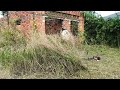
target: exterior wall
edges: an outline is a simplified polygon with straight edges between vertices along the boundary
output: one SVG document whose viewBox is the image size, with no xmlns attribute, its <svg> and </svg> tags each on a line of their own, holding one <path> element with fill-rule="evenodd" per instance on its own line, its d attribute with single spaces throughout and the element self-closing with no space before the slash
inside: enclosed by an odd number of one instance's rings
<svg viewBox="0 0 120 90">
<path fill-rule="evenodd" d="M 35 16 L 35 20 L 36 28 L 37 31 L 44 32 L 45 34 L 45 17 L 41 16 Z"/>
<path fill-rule="evenodd" d="M 16 27 L 26 35 L 28 34 L 30 30 L 33 30 L 33 24 L 35 21 L 37 31 L 41 31 L 39 32 L 43 31 L 44 33 L 48 31 L 48 29 L 52 29 L 50 31 L 50 33 L 55 33 L 59 32 L 57 30 L 61 29 L 62 27 L 68 30 L 71 30 L 71 23 L 70 19 L 63 19 L 63 22 L 58 24 L 55 19 L 54 21 L 53 19 L 52 23 L 50 20 L 49 24 L 50 22 L 50 25 L 47 25 L 45 22 L 45 17 L 40 15 L 44 15 L 46 14 L 45 12 L 47 11 L 9 11 L 9 18 L 10 22 L 12 22 L 17 19 L 19 18 L 23 21 L 21 21 L 21 25 L 17 25 Z M 84 29 L 84 18 L 81 14 L 80 11 L 57 11 L 55 12 L 60 12 L 66 14 L 64 13 L 71 15 L 79 17 L 78 31 L 82 31 L 83 33 Z M 58 17 L 59 19 L 59 16 Z"/>
<path fill-rule="evenodd" d="M 9 18 L 10 24 L 13 24 L 15 23 L 15 20 L 20 19 L 21 19 L 21 24 L 20 25 L 16 25 L 17 29 L 23 33 L 24 33 L 25 36 L 29 34 L 29 33 L 32 28 L 32 15 L 28 13 L 30 12 L 28 11 L 11 11 L 9 12 L 9 16 L 10 20 Z M 13 25 L 9 25 L 11 26 Z"/>
<path fill-rule="evenodd" d="M 41 31 L 39 30 L 45 31 L 45 17 L 40 16 L 40 14 L 44 14 L 44 11 L 38 11 L 40 12 L 36 11 L 10 11 L 9 13 L 10 21 L 12 22 L 16 19 L 20 18 L 21 20 L 21 24 L 20 25 L 16 25 L 16 27 L 26 35 L 29 34 L 30 30 L 33 30 L 33 23 L 35 22 L 32 22 L 35 20 L 36 27 L 37 31 Z M 33 19 L 33 14 L 34 12 L 35 16 L 34 20 Z"/>
<path fill-rule="evenodd" d="M 78 18 L 80 19 L 78 20 L 80 20 L 78 24 L 78 31 L 83 32 L 84 32 L 84 17 L 82 16 Z"/>
</svg>

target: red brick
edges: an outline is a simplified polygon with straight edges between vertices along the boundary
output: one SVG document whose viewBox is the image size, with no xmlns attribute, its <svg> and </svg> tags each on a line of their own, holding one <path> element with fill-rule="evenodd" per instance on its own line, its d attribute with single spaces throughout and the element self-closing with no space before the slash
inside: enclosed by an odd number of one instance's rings
<svg viewBox="0 0 120 90">
<path fill-rule="evenodd" d="M 52 29 L 48 31 L 50 31 L 50 33 L 57 33 L 62 27 L 68 30 L 71 30 L 70 20 L 63 20 L 63 23 L 59 24 L 55 21 L 57 20 L 53 20 L 50 24 L 49 27 L 45 24 L 45 17 L 44 17 L 40 15 L 44 15 L 46 11 L 9 11 L 9 15 L 10 21 L 11 23 L 13 19 L 14 20 L 18 18 L 21 18 L 22 22 L 21 25 L 19 25 L 16 27 L 26 35 L 28 33 L 29 33 L 30 30 L 33 30 L 33 12 L 35 15 L 35 19 L 34 17 L 37 29 L 37 31 L 41 32 L 44 31 L 42 32 L 46 32 L 49 30 L 47 29 Z M 80 31 L 84 31 L 84 18 L 81 14 L 80 11 L 56 11 L 59 12 L 66 14 L 65 13 L 67 14 L 74 15 L 78 17 L 79 17 L 79 21 L 80 21 L 78 25 L 78 30 Z M 5 21 L 3 22 L 7 24 L 7 22 Z M 59 15 L 58 18 L 60 18 Z"/>
</svg>

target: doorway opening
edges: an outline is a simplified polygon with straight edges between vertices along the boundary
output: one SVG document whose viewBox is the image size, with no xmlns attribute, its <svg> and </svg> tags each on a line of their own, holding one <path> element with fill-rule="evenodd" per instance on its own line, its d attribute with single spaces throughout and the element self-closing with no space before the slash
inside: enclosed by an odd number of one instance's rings
<svg viewBox="0 0 120 90">
<path fill-rule="evenodd" d="M 78 22 L 76 21 L 71 21 L 71 31 L 74 36 L 77 36 L 78 34 Z"/>
<path fill-rule="evenodd" d="M 60 33 L 60 31 L 62 28 L 62 24 L 63 20 L 61 19 L 59 19 L 47 17 L 45 21 L 45 26 L 46 28 L 45 33 L 48 34 L 56 34 Z"/>
</svg>

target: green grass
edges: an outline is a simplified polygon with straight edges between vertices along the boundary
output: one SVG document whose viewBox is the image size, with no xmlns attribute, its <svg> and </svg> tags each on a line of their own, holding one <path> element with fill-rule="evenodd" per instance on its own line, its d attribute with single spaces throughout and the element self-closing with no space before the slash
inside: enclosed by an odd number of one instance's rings
<svg viewBox="0 0 120 90">
<path fill-rule="evenodd" d="M 87 58 L 88 57 L 98 54 L 101 58 L 101 60 L 99 61 L 86 61 L 88 69 L 90 73 L 91 77 L 86 76 L 84 72 L 82 75 L 83 75 L 83 78 L 87 78 L 100 79 L 119 79 L 120 77 L 120 67 L 119 69 L 120 65 L 120 49 L 107 47 L 108 46 L 98 45 L 90 45 L 92 46 L 85 45 L 85 48 L 88 52 Z"/>
<path fill-rule="evenodd" d="M 62 38 L 57 35 L 46 35 L 38 33 L 32 33 L 30 38 L 31 39 L 27 41 L 23 40 L 19 34 L 19 38 L 15 33 L 14 40 L 7 38 L 7 39 L 3 37 L 7 35 L 1 35 L 7 33 L 2 33 L 0 34 L 2 41 L 1 39 L 0 44 L 2 43 L 1 47 L 0 48 L 0 78 L 24 78 L 22 79 L 29 78 L 36 78 L 40 79 L 41 78 L 45 78 L 49 79 L 50 78 L 55 79 L 59 78 L 66 79 L 75 79 L 73 78 L 80 79 L 105 79 L 120 78 L 120 68 L 119 70 L 120 62 L 120 49 L 116 48 L 111 48 L 107 46 L 99 45 L 85 45 L 81 44 L 81 40 L 77 38 L 71 38 L 70 41 L 65 41 L 61 39 Z M 93 55 L 98 55 L 102 58 L 101 59 L 100 61 L 91 60 L 87 60 L 89 56 L 90 57 L 95 56 Z M 16 42 L 17 40 L 17 43 L 10 43 L 12 42 Z M 10 36 L 8 37 L 13 37 L 13 36 L 14 35 Z"/>
<path fill-rule="evenodd" d="M 40 57 L 42 56 L 36 57 L 36 58 L 40 58 L 39 59 L 44 57 L 45 59 L 44 59 L 40 59 L 44 61 L 40 61 L 38 62 L 43 63 L 39 65 L 39 63 L 34 65 L 30 67 L 27 63 L 23 60 L 24 62 L 19 61 L 19 63 L 17 59 L 17 62 L 14 62 L 14 67 L 13 69 L 15 73 L 21 72 L 25 72 L 24 71 L 29 74 L 26 74 L 24 74 L 16 78 L 67 78 L 75 78 L 82 79 L 80 78 L 87 79 L 119 79 L 120 77 L 120 50 L 118 49 L 108 47 L 104 46 L 95 45 L 93 46 L 85 45 L 83 50 L 86 50 L 88 52 L 88 56 L 87 54 L 83 56 L 83 59 L 81 59 L 83 63 L 84 66 L 88 68 L 87 69 L 88 71 L 84 70 L 80 70 L 80 71 L 75 73 L 71 70 L 76 67 L 72 65 L 71 63 L 77 62 L 75 64 L 76 66 L 78 62 L 75 61 L 69 62 L 70 59 L 72 60 L 73 59 L 69 58 L 66 57 L 60 55 L 62 54 L 57 54 L 57 53 L 48 49 L 45 50 L 49 50 L 46 52 L 42 51 L 42 53 L 46 53 L 46 56 Z M 99 61 L 90 61 L 86 60 L 87 58 L 97 54 L 99 54 L 101 58 L 101 60 Z M 33 69 L 34 66 L 33 74 L 32 72 L 30 75 L 28 72 L 29 70 L 24 70 L 25 66 L 26 66 L 26 69 L 29 66 L 29 68 Z M 32 55 L 28 55 L 28 52 L 26 56 L 24 53 L 23 56 L 25 55 L 25 57 L 23 58 L 30 59 L 35 58 L 34 56 L 32 58 Z M 65 70 L 64 64 L 68 64 L 67 67 L 68 69 Z M 20 66 L 23 64 L 26 65 L 21 68 Z M 37 70 L 34 70 L 37 69 L 37 66 L 42 68 L 39 69 Z M 20 61 L 22 58 L 22 57 L 19 57 Z M 51 57 L 47 56 L 48 53 L 50 56 Z M 37 63 L 38 59 L 37 62 L 35 59 L 34 64 L 35 62 Z M 62 57 L 64 59 L 59 59 Z M 79 64 L 77 67 L 80 67 Z M 46 60 L 50 60 L 49 62 Z M 73 67 L 72 69 L 69 67 Z M 39 51 L 41 50 L 36 49 Z M 50 51 L 51 53 L 47 52 Z M 40 55 L 39 53 L 36 54 Z M 48 59 L 45 58 L 50 58 Z M 31 62 L 30 65 L 32 64 Z M 22 54 L 20 55 L 22 56 Z M 6 55 L 5 57 L 7 57 Z M 35 67 L 36 65 L 36 68 Z M 16 69 L 18 70 L 15 70 Z M 68 75 L 65 75 L 66 74 Z"/>
<path fill-rule="evenodd" d="M 12 40 L 7 40 L 8 44 L 4 46 L 1 47 L 0 54 L 0 61 L 3 67 L 7 69 L 9 69 L 10 72 L 9 72 L 12 77 L 21 77 L 30 75 L 38 73 L 40 74 L 47 73 L 46 75 L 50 78 L 71 78 L 75 76 L 79 76 L 79 72 L 83 70 L 84 71 L 88 70 L 87 69 L 82 63 L 81 60 L 84 53 L 79 49 L 76 48 L 74 42 L 70 42 L 73 40 L 67 41 L 65 41 L 61 39 L 62 38 L 57 35 L 47 35 L 39 33 L 31 33 L 31 36 L 29 41 L 27 41 L 27 44 L 16 43 L 11 45 L 11 44 L 8 43 Z M 43 77 L 38 77 L 41 78 L 45 78 Z M 18 38 L 17 40 L 19 40 Z M 79 58 L 78 56 L 79 54 Z M 44 76 L 43 74 L 42 76 Z"/>
<path fill-rule="evenodd" d="M 52 60 L 51 58 L 53 64 L 50 63 L 50 64 L 46 66 L 47 68 L 51 67 L 52 71 L 54 68 L 56 71 L 56 73 L 53 71 L 53 73 L 51 73 L 47 71 L 33 73 L 29 75 L 24 75 L 18 78 L 60 78 L 69 79 L 67 78 L 75 79 L 73 78 L 80 79 L 119 79 L 120 77 L 120 68 L 119 70 L 120 64 L 120 56 L 119 56 L 120 54 L 119 49 L 112 48 L 105 46 L 99 45 L 95 45 L 91 46 L 93 45 L 88 46 L 90 45 L 85 45 L 83 48 L 83 50 L 88 52 L 88 54 L 84 54 L 83 59 L 81 59 L 82 64 L 86 67 L 87 67 L 87 70 L 81 70 L 75 73 L 73 72 L 71 68 L 70 69 L 71 64 L 69 64 L 71 62 L 67 62 L 62 60 L 60 60 L 57 55 L 57 57 L 55 57 L 55 59 L 59 59 L 56 61 L 58 64 L 58 62 L 60 63 L 61 62 L 63 66 L 63 62 L 66 62 L 67 65 L 68 63 L 67 69 L 68 67 L 70 71 L 71 69 L 71 73 L 70 75 L 69 73 L 68 75 L 68 71 L 70 73 L 68 70 L 67 75 L 64 74 L 66 74 L 64 70 L 65 69 L 57 68 L 54 67 L 60 67 L 60 65 L 55 63 L 54 58 L 52 58 Z M 100 55 L 101 59 L 100 61 L 96 61 L 94 60 L 90 61 L 86 60 L 87 58 L 97 54 Z M 54 65 L 55 66 L 50 66 L 50 65 Z M 80 67 L 79 65 L 76 67 Z M 53 54 L 55 55 L 54 52 Z M 75 62 L 77 61 L 72 61 Z M 75 68 L 74 66 L 73 68 Z"/>
</svg>

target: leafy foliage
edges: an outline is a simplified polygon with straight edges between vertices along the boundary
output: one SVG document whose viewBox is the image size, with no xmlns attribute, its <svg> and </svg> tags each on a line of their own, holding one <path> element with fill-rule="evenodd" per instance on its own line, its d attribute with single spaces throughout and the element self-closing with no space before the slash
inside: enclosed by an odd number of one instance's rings
<svg viewBox="0 0 120 90">
<path fill-rule="evenodd" d="M 8 28 L 10 29 L 2 30 L 0 33 L 0 38 L 1 36 L 0 44 L 0 48 L 3 47 L 7 47 L 12 46 L 13 47 L 17 46 L 18 49 L 18 46 L 21 47 L 19 46 L 27 44 L 26 43 L 26 38 L 23 37 L 23 34 L 16 30 L 11 29 L 13 28 Z"/>
<path fill-rule="evenodd" d="M 85 32 L 86 42 L 89 44 L 106 44 L 110 46 L 119 47 L 120 45 L 120 21 L 118 17 L 114 18 L 110 18 L 106 20 L 101 16 L 95 14 L 95 12 L 91 11 L 86 11 L 84 15 L 85 15 Z"/>
</svg>

